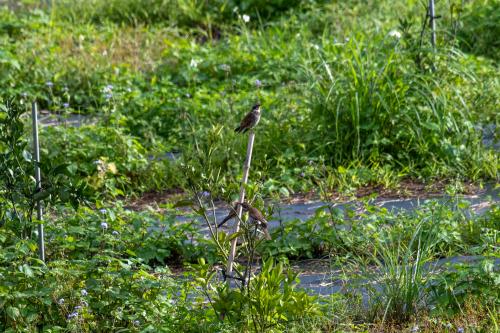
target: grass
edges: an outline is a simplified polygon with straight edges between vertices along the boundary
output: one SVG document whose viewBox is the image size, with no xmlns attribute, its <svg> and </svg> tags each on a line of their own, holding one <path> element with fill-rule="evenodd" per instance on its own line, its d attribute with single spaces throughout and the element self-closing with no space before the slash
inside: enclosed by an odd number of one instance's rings
<svg viewBox="0 0 500 333">
<path fill-rule="evenodd" d="M 401 179 L 408 178 L 428 182 L 435 178 L 478 182 L 498 179 L 498 155 L 482 144 L 478 124 L 498 123 L 498 115 L 493 111 L 498 97 L 495 65 L 492 61 L 466 54 L 455 47 L 454 39 L 445 34 L 446 25 L 442 24 L 438 51 L 432 53 L 426 40 L 420 41 L 420 5 L 403 1 L 396 4 L 404 20 L 400 21 L 387 2 L 349 5 L 329 3 L 304 4 L 283 13 L 281 5 L 274 4 L 273 14 L 265 15 L 258 2 L 249 1 L 247 9 L 261 8 L 260 16 L 250 11 L 250 22 L 216 5 L 203 15 L 204 4 L 193 1 L 155 1 L 147 11 L 124 2 L 56 3 L 52 13 L 19 9 L 15 12 L 2 11 L 3 20 L 15 26 L 14 32 L 4 34 L 4 72 L 2 84 L 12 94 L 27 93 L 38 98 L 42 108 L 57 111 L 105 115 L 115 113 L 114 126 L 120 126 L 153 155 L 157 146 L 182 152 L 184 164 L 198 165 L 193 155 L 205 156 L 209 150 L 215 151 L 209 171 L 226 175 L 221 185 L 227 186 L 235 182 L 241 170 L 238 163 L 232 164 L 242 153 L 244 144 L 230 131 L 257 98 L 263 101 L 264 113 L 255 148 L 254 181 L 263 184 L 265 192 L 284 194 L 310 190 L 318 180 L 330 191 L 372 184 L 396 187 Z M 118 188 L 126 194 L 156 189 L 154 185 L 131 181 L 126 189 Z M 177 179 L 168 179 L 168 186 L 184 188 L 186 184 Z M 222 36 L 207 35 L 207 26 L 216 26 Z M 168 5 L 176 8 L 172 17 L 163 16 Z M 390 30 L 399 30 L 403 36 L 399 39 L 389 35 Z M 343 170 L 359 176 L 342 180 Z M 105 120 L 96 124 L 96 132 L 110 123 Z M 342 18 L 332 25 L 336 12 L 343 12 Z M 104 90 L 107 85 L 113 85 L 112 98 Z M 206 136 L 214 136 L 210 142 L 200 146 Z M 212 41 L 200 41 L 202 35 L 213 37 Z M 118 168 L 118 174 L 126 177 L 127 170 Z M 257 90 L 254 83 L 258 79 L 264 84 Z M 191 21 L 179 20 L 173 17 L 193 17 Z M 69 158 L 62 153 L 56 157 L 62 161 Z M 312 168 L 323 172 L 307 172 L 312 161 Z M 445 13 L 446 6 L 440 4 L 439 11 Z"/>
</svg>

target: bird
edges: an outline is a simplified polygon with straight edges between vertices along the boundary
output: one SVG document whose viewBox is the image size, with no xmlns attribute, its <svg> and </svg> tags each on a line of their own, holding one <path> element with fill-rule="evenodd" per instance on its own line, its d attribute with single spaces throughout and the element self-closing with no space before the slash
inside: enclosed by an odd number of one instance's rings
<svg viewBox="0 0 500 333">
<path fill-rule="evenodd" d="M 253 106 L 251 111 L 244 117 L 240 124 L 234 131 L 240 133 L 238 132 L 244 133 L 257 125 L 260 119 L 260 117 L 261 105 L 258 103 Z"/>
<path fill-rule="evenodd" d="M 245 212 L 248 212 L 250 219 L 254 221 L 260 228 L 264 234 L 265 238 L 269 240 L 271 240 L 272 239 L 269 233 L 268 228 L 268 222 L 260 211 L 254 207 L 250 206 L 248 203 L 244 202 L 240 203 L 242 207 Z"/>
<path fill-rule="evenodd" d="M 272 239 L 268 231 L 268 226 L 267 228 L 268 223 L 262 213 L 257 209 L 251 206 L 247 203 L 241 203 L 237 202 L 235 207 L 233 207 L 229 213 L 224 219 L 221 223 L 219 223 L 217 227 L 219 228 L 223 225 L 228 221 L 236 217 L 237 215 L 237 210 L 238 205 L 241 205 L 244 212 L 248 212 L 250 219 L 257 224 L 263 232 L 266 239 L 270 240 Z"/>
</svg>

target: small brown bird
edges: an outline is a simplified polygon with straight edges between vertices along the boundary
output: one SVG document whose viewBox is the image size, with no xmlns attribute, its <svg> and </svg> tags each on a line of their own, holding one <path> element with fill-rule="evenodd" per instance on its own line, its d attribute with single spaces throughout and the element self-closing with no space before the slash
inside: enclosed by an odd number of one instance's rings
<svg viewBox="0 0 500 333">
<path fill-rule="evenodd" d="M 268 223 L 261 212 L 255 208 L 246 203 L 236 203 L 236 206 L 232 208 L 228 215 L 224 219 L 221 223 L 219 223 L 217 227 L 219 228 L 223 225 L 228 221 L 236 217 L 237 215 L 237 209 L 238 205 L 241 205 L 244 212 L 248 212 L 250 218 L 263 232 L 266 239 L 270 240 L 272 239 L 268 231 L 267 225 Z"/>
<path fill-rule="evenodd" d="M 235 132 L 239 132 L 244 133 L 257 125 L 260 119 L 260 113 L 261 105 L 258 103 L 252 107 L 251 113 L 250 111 L 243 119 L 240 124 L 240 126 L 235 129 Z"/>
<path fill-rule="evenodd" d="M 265 238 L 269 240 L 271 240 L 272 239 L 268 231 L 268 223 L 263 214 L 257 209 L 244 202 L 245 203 L 240 203 L 242 207 L 245 212 L 248 212 L 249 216 L 260 228 L 264 234 Z"/>
</svg>

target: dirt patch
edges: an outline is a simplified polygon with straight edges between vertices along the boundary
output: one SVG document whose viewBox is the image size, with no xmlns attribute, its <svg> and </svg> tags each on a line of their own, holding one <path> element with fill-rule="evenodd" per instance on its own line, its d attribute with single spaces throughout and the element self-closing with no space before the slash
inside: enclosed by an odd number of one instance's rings
<svg viewBox="0 0 500 333">
<path fill-rule="evenodd" d="M 399 184 L 397 188 L 387 188 L 381 185 L 368 185 L 358 188 L 354 196 L 355 198 L 360 199 L 376 195 L 378 198 L 391 199 L 432 198 L 441 196 L 446 193 L 446 188 L 451 182 L 443 180 L 435 181 L 431 183 L 425 183 L 409 179 L 405 179 Z M 126 205 L 126 208 L 138 211 L 148 207 L 159 208 L 160 204 L 172 203 L 186 198 L 188 194 L 181 189 L 168 189 L 170 190 L 146 192 L 138 198 L 129 199 Z M 287 198 L 282 198 L 281 203 L 290 204 L 297 204 L 320 200 L 320 195 L 315 191 L 296 193 Z M 460 194 L 464 194 L 468 195 L 479 194 L 487 190 L 481 188 L 478 184 L 468 182 L 462 184 Z M 352 200 L 353 197 L 339 192 L 333 192 L 329 194 L 330 201 L 342 202 Z M 225 202 L 216 199 L 216 207 L 226 206 Z"/>
<path fill-rule="evenodd" d="M 405 179 L 400 182 L 397 188 L 386 188 L 381 185 L 370 185 L 359 188 L 356 193 L 356 198 L 361 198 L 375 194 L 379 197 L 390 199 L 429 198 L 441 196 L 446 192 L 446 188 L 451 182 L 444 180 L 437 180 L 429 183 L 425 183 L 410 179 Z M 468 195 L 480 193 L 482 189 L 476 184 L 469 182 L 461 184 L 460 193 Z"/>
<path fill-rule="evenodd" d="M 160 209 L 161 204 L 174 203 L 186 197 L 186 193 L 181 189 L 168 189 L 170 190 L 158 191 L 152 191 L 144 193 L 138 198 L 128 199 L 124 207 L 135 211 L 139 211 L 143 210 L 147 207 L 151 207 Z"/>
</svg>

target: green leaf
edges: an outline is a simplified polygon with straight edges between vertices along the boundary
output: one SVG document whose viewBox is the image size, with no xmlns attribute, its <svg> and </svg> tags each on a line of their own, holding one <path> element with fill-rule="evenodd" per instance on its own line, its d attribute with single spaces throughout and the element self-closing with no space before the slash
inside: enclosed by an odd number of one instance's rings
<svg viewBox="0 0 500 333">
<path fill-rule="evenodd" d="M 50 191 L 43 191 L 41 192 L 35 193 L 33 199 L 34 197 L 34 201 L 40 201 L 45 199 L 51 195 Z"/>
<path fill-rule="evenodd" d="M 23 150 L 22 155 L 24 159 L 25 160 L 29 162 L 33 161 L 32 160 L 32 157 L 31 153 L 25 150 Z"/>
<path fill-rule="evenodd" d="M 282 196 L 287 197 L 289 197 L 290 194 L 287 188 L 285 187 L 281 187 L 279 190 L 279 192 Z"/>
<path fill-rule="evenodd" d="M 22 272 L 28 277 L 30 278 L 34 276 L 33 270 L 26 264 L 23 265 L 19 267 L 19 269 Z"/>
<path fill-rule="evenodd" d="M 18 308 L 10 306 L 6 309 L 7 316 L 15 320 L 20 316 L 20 312 Z"/>
</svg>

